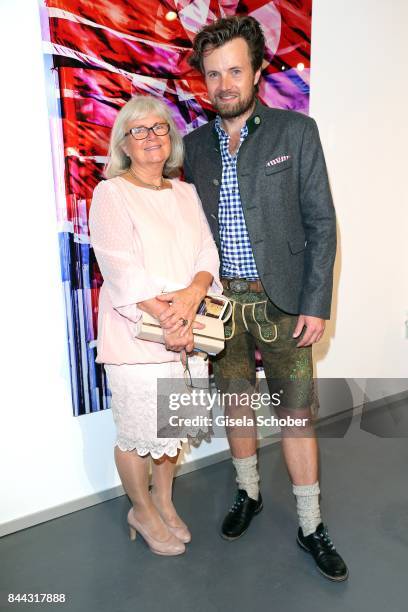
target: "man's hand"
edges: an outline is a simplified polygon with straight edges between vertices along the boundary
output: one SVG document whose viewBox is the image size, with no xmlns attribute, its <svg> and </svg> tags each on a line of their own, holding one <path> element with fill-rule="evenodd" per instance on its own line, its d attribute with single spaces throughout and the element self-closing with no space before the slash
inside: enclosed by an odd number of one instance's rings
<svg viewBox="0 0 408 612">
<path fill-rule="evenodd" d="M 296 346 L 298 347 L 305 347 L 311 345 L 320 341 L 325 329 L 325 320 L 317 317 L 305 315 L 299 315 L 296 327 L 293 334 L 293 338 L 299 337 L 304 327 L 307 327 L 303 337 Z"/>
</svg>

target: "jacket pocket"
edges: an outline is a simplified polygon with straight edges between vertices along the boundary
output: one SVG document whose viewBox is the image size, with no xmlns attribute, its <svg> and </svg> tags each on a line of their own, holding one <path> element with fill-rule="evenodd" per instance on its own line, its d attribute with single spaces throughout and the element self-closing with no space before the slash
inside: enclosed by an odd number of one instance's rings
<svg viewBox="0 0 408 612">
<path fill-rule="evenodd" d="M 306 242 L 305 238 L 298 237 L 300 238 L 296 238 L 288 240 L 288 244 L 290 252 L 294 255 L 300 253 L 306 249 Z"/>
<path fill-rule="evenodd" d="M 268 175 L 278 173 L 282 171 L 286 170 L 292 167 L 292 159 L 289 159 L 289 160 L 282 162 L 269 166 L 265 166 L 265 174 Z"/>
</svg>

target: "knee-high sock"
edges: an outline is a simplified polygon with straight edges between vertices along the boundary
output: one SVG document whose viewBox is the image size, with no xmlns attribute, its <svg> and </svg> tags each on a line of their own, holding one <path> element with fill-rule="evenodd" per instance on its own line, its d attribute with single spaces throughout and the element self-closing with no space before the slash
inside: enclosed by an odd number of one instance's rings
<svg viewBox="0 0 408 612">
<path fill-rule="evenodd" d="M 245 458 L 237 458 L 233 457 L 232 460 L 237 473 L 236 481 L 238 484 L 239 489 L 244 489 L 250 498 L 257 500 L 259 495 L 259 474 L 257 468 L 257 455 L 255 454 Z"/>
<path fill-rule="evenodd" d="M 297 511 L 299 520 L 299 524 L 302 529 L 304 536 L 309 535 L 314 532 L 321 521 L 319 498 L 320 491 L 318 482 L 311 485 L 293 485 L 293 492 L 296 497 L 297 505 Z"/>
</svg>

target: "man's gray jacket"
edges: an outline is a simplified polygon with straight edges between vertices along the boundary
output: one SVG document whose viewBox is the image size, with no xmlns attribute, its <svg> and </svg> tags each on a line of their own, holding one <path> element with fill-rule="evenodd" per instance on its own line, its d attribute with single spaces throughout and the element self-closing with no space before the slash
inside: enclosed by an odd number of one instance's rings
<svg viewBox="0 0 408 612">
<path fill-rule="evenodd" d="M 324 157 L 315 120 L 297 112 L 268 108 L 257 101 L 254 112 L 247 122 L 249 134 L 239 149 L 237 167 L 241 203 L 260 279 L 268 296 L 274 304 L 287 313 L 310 315 L 326 319 L 330 318 L 333 268 L 336 249 L 336 221 Z M 194 183 L 201 200 L 218 248 L 220 244 L 218 226 L 218 206 L 222 172 L 222 164 L 218 137 L 212 121 L 188 134 L 184 139 L 186 151 L 184 169 L 186 181 Z"/>
</svg>

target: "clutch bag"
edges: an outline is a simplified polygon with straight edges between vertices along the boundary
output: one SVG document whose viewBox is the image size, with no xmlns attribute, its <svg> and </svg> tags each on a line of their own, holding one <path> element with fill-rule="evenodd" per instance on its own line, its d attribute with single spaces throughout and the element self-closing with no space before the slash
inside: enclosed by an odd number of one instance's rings
<svg viewBox="0 0 408 612">
<path fill-rule="evenodd" d="M 204 309 L 208 314 L 197 314 L 194 320 L 206 326 L 202 329 L 194 329 L 194 346 L 195 350 L 202 351 L 211 355 L 216 355 L 224 349 L 225 342 L 224 329 L 224 322 L 228 319 L 231 314 L 232 306 L 230 301 L 224 296 L 206 296 L 207 308 Z M 140 339 L 154 342 L 165 343 L 163 331 L 158 320 L 150 314 L 143 312 L 140 330 L 137 336 Z M 217 303 L 222 300 L 226 304 L 226 308 L 223 308 L 219 319 L 214 314 L 214 309 L 210 310 L 213 303 Z"/>
<path fill-rule="evenodd" d="M 205 352 L 211 355 L 217 355 L 224 347 L 224 326 L 222 321 L 218 319 L 212 318 L 202 315 L 196 315 L 196 321 L 205 324 L 205 329 L 194 329 L 194 349 Z M 154 342 L 165 343 L 163 332 L 158 320 L 146 312 L 143 311 L 141 329 L 137 336 L 140 339 Z"/>
</svg>

